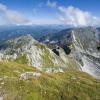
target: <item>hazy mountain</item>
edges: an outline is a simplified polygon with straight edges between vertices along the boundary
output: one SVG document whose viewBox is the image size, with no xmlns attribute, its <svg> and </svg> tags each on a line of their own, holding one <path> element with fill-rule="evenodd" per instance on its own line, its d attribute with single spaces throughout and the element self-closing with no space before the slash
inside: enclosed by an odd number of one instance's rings
<svg viewBox="0 0 100 100">
<path fill-rule="evenodd" d="M 53 34 L 49 34 L 44 36 L 45 37 L 40 38 L 40 41 L 44 43 L 57 45 L 61 46 L 62 45 L 71 45 L 72 44 L 72 40 L 71 33 L 73 29 L 74 28 L 67 28 L 69 29 L 65 29 L 60 31 Z"/>
<path fill-rule="evenodd" d="M 29 26 L 0 26 L 0 40 L 4 40 L 13 38 L 24 35 L 31 34 L 31 37 L 32 35 L 35 39 L 39 39 L 44 36 L 48 34 L 52 34 L 56 32 L 58 32 L 66 28 L 66 25 L 33 25 Z"/>
</svg>

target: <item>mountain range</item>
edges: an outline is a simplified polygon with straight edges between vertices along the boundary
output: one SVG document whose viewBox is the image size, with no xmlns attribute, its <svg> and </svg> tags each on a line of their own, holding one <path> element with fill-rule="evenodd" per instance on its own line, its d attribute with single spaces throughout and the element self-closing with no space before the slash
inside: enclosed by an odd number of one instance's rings
<svg viewBox="0 0 100 100">
<path fill-rule="evenodd" d="M 52 27 L 48 26 L 44 28 L 39 26 L 34 28 L 24 27 L 24 31 L 20 32 L 21 34 L 15 33 L 20 29 L 15 29 L 15 27 L 13 31 L 10 27 L 6 30 L 7 34 L 7 37 L 6 35 L 5 30 L 0 31 L 1 33 L 5 33 L 5 34 L 1 34 L 0 37 L 4 40 L 1 40 L 0 45 L 0 98 L 2 98 L 5 100 L 60 100 L 99 100 L 100 98 L 100 52 L 98 49 L 99 45 L 97 43 L 97 39 L 95 34 L 99 34 L 99 30 L 100 29 L 91 27 L 77 28 L 73 28 L 65 29 L 65 26 L 61 27 L 61 26 Z M 34 33 L 40 32 L 40 33 L 44 35 L 36 34 Z M 32 31 L 35 29 L 37 31 Z M 45 36 L 43 33 L 45 33 L 46 32 Z M 11 34 L 14 33 L 14 35 Z M 22 31 L 22 26 L 21 29 Z M 10 37 L 8 36 L 11 35 Z"/>
</svg>

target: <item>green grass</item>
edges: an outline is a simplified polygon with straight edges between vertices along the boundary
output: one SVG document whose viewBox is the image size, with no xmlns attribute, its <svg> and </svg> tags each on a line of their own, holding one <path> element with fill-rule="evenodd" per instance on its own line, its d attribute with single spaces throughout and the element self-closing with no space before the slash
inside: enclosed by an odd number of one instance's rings
<svg viewBox="0 0 100 100">
<path fill-rule="evenodd" d="M 20 64 L 27 64 L 28 63 L 28 59 L 27 59 L 25 54 L 23 55 L 19 55 L 15 61 L 16 62 Z"/>
<path fill-rule="evenodd" d="M 19 76 L 21 72 L 22 73 L 28 71 L 37 71 L 37 69 L 35 67 L 29 66 L 25 64 L 19 64 L 15 62 L 10 61 L 12 62 L 5 61 L 4 62 L 0 62 L 0 76 L 4 76 L 15 77 Z"/>
<path fill-rule="evenodd" d="M 0 81 L 0 93 L 4 94 L 4 100 L 100 100 L 100 80 L 97 80 L 89 75 L 83 72 L 75 71 L 67 71 L 63 73 L 54 73 L 50 74 L 42 73 L 42 75 L 40 77 L 28 79 L 29 80 L 20 80 L 19 78 L 19 74 L 13 71 L 16 70 L 17 70 L 22 73 L 22 72 L 33 71 L 38 71 L 33 67 L 22 64 L 20 64 L 13 62 L 0 62 L 0 77 L 2 77 L 2 75 L 7 76 L 9 76 L 10 77 L 5 79 L 1 81 Z M 1 84 L 3 81 L 4 83 L 5 84 Z M 14 77 L 16 78 L 11 78 Z"/>
</svg>

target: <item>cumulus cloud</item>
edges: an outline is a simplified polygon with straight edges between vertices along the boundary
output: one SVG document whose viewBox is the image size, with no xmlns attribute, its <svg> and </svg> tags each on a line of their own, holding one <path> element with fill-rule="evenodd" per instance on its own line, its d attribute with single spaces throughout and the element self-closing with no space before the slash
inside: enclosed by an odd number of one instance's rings
<svg viewBox="0 0 100 100">
<path fill-rule="evenodd" d="M 58 7 L 59 12 L 60 10 L 61 15 L 59 16 L 59 20 L 60 20 L 66 23 L 67 24 L 77 26 L 85 26 L 96 25 L 100 24 L 100 18 L 97 17 L 92 15 L 92 14 L 86 11 L 83 11 L 78 8 L 76 8 L 72 6 L 66 7 L 68 8 L 63 7 L 59 6 L 61 7 Z"/>
<path fill-rule="evenodd" d="M 58 19 L 64 23 L 69 24 L 67 25 L 77 26 L 75 27 L 80 26 L 89 26 L 100 25 L 100 18 L 92 15 L 90 12 L 81 10 L 81 9 L 71 6 L 65 7 L 57 5 L 57 2 L 52 1 L 54 2 L 52 2 L 49 0 L 48 1 L 47 3 L 49 7 L 57 9 L 59 13 L 58 18 Z"/>
<path fill-rule="evenodd" d="M 24 25 L 27 24 L 31 24 L 32 22 L 32 21 L 24 16 L 20 13 L 16 11 L 10 9 L 6 6 L 2 4 L 0 4 L 0 13 L 3 14 L 3 18 L 2 19 L 7 22 L 4 23 L 9 24 L 23 25 L 24 23 Z"/>
<path fill-rule="evenodd" d="M 50 0 L 47 1 L 47 6 L 54 8 L 58 7 L 57 6 L 57 2 L 53 1 L 52 3 Z"/>
</svg>

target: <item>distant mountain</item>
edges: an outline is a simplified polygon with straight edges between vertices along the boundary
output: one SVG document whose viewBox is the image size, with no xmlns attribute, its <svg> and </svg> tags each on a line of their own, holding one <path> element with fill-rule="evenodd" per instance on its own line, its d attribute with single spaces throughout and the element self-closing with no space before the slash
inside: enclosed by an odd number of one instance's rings
<svg viewBox="0 0 100 100">
<path fill-rule="evenodd" d="M 40 39 L 41 42 L 51 44 L 62 46 L 63 45 L 71 45 L 72 44 L 72 40 L 71 33 L 73 29 L 74 28 L 67 28 L 69 29 L 65 29 L 60 31 L 53 34 L 46 35 Z"/>
<path fill-rule="evenodd" d="M 100 33 L 100 27 L 97 27 L 97 29 Z"/>
<path fill-rule="evenodd" d="M 66 28 L 66 25 L 34 25 L 32 26 L 0 26 L 0 40 L 5 40 L 17 37 L 24 35 L 30 34 L 32 36 L 36 39 L 38 40 L 42 37 L 48 34 L 52 34 L 56 32 L 58 32 Z"/>
</svg>

